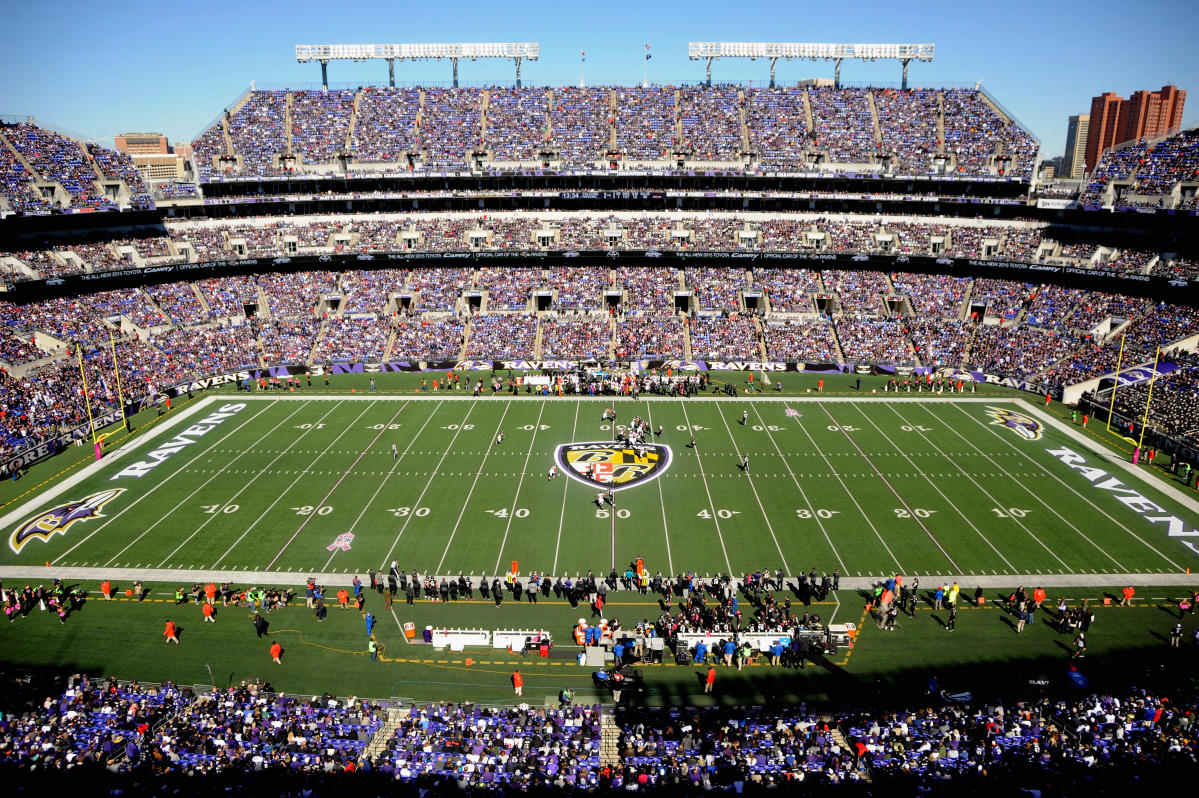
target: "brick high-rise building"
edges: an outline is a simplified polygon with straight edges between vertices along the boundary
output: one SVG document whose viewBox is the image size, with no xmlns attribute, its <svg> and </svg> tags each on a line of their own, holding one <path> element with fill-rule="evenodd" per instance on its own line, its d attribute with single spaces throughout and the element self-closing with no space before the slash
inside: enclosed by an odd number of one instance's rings
<svg viewBox="0 0 1199 798">
<path fill-rule="evenodd" d="M 1085 151 L 1085 165 L 1088 172 L 1094 168 L 1105 149 L 1133 140 L 1160 135 L 1180 127 L 1185 103 L 1186 92 L 1171 85 L 1156 91 L 1138 91 L 1127 100 L 1110 91 L 1093 98 L 1091 108 Z"/>
<path fill-rule="evenodd" d="M 161 155 L 170 154 L 167 138 L 160 133 L 153 133 L 125 133 L 114 137 L 114 143 L 117 151 L 130 155 Z"/>
</svg>

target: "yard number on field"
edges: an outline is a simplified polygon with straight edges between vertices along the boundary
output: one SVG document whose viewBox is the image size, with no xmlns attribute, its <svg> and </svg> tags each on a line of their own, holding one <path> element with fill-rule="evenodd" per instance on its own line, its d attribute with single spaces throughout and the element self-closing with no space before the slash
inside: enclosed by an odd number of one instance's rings
<svg viewBox="0 0 1199 798">
<path fill-rule="evenodd" d="M 315 514 L 321 516 L 327 516 L 333 512 L 333 507 L 328 505 L 317 507 L 308 505 L 290 508 L 298 515 L 307 516 Z"/>
<path fill-rule="evenodd" d="M 452 424 L 441 427 L 442 429 L 453 430 L 473 430 L 476 426 L 473 424 Z"/>
<path fill-rule="evenodd" d="M 937 510 L 919 508 L 905 509 L 907 508 L 893 508 L 897 518 L 905 519 L 912 518 L 920 518 L 922 519 L 931 517 Z"/>
<path fill-rule="evenodd" d="M 491 510 L 486 510 L 484 511 L 498 518 L 507 518 L 509 515 L 509 511 L 506 507 L 501 509 Z M 526 508 L 517 508 L 512 511 L 512 517 L 517 518 L 525 518 L 529 516 L 529 510 Z"/>
<path fill-rule="evenodd" d="M 1015 507 L 1007 508 L 994 507 L 990 509 L 999 518 L 1024 518 L 1030 511 L 1026 509 L 1016 508 Z"/>
<path fill-rule="evenodd" d="M 904 425 L 899 428 L 903 431 L 930 432 L 932 431 L 932 428 L 924 426 L 918 425 Z"/>
<path fill-rule="evenodd" d="M 741 514 L 741 511 L 734 511 L 722 508 L 715 511 L 715 516 L 721 519 L 728 519 L 737 514 Z M 714 515 L 706 509 L 704 509 L 697 512 L 696 516 L 705 519 L 712 519 Z"/>
<path fill-rule="evenodd" d="M 834 432 L 838 431 L 847 432 L 852 432 L 859 431 L 859 428 L 851 425 L 828 425 L 827 429 Z"/>
<path fill-rule="evenodd" d="M 203 505 L 202 509 L 205 514 L 231 514 L 237 512 L 240 506 L 236 504 L 221 505 L 215 504 L 213 505 Z"/>
<path fill-rule="evenodd" d="M 616 517 L 622 519 L 627 519 L 631 517 L 631 512 L 625 508 L 616 509 Z M 596 519 L 605 519 L 611 517 L 609 510 L 605 509 L 598 509 L 596 512 Z"/>
<path fill-rule="evenodd" d="M 411 514 L 417 517 L 427 517 L 430 513 L 429 507 L 419 507 L 414 510 L 406 506 L 401 507 L 390 508 L 386 511 L 397 517 L 405 517 Z"/>
<path fill-rule="evenodd" d="M 796 509 L 796 516 L 801 519 L 811 519 L 815 517 L 822 519 L 830 519 L 841 512 L 822 508 L 812 510 L 804 508 Z"/>
</svg>

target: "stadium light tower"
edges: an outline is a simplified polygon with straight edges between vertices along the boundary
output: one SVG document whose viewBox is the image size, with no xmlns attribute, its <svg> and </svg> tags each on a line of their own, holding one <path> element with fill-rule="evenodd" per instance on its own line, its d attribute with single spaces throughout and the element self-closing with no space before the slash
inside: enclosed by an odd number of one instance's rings
<svg viewBox="0 0 1199 798">
<path fill-rule="evenodd" d="M 521 67 L 524 60 L 539 60 L 539 43 L 460 43 L 455 44 L 383 44 L 295 45 L 297 63 L 316 61 L 321 65 L 323 91 L 328 89 L 327 70 L 328 62 L 332 60 L 345 60 L 362 61 L 374 59 L 387 61 L 389 69 L 389 86 L 395 87 L 394 64 L 396 60 L 434 60 L 449 59 L 452 65 L 453 87 L 458 88 L 458 59 L 501 58 L 514 60 L 516 75 L 516 87 L 521 88 Z"/>
<path fill-rule="evenodd" d="M 835 86 L 840 89 L 840 72 L 842 59 L 859 59 L 869 61 L 885 59 L 898 60 L 903 64 L 902 89 L 907 90 L 909 63 L 913 60 L 932 62 L 934 51 L 934 44 L 857 44 L 789 43 L 711 42 L 690 42 L 688 47 L 690 60 L 707 60 L 707 85 L 711 86 L 711 71 L 713 59 L 728 58 L 770 59 L 770 87 L 774 89 L 776 64 L 779 58 L 813 60 L 833 60 L 835 64 Z"/>
</svg>

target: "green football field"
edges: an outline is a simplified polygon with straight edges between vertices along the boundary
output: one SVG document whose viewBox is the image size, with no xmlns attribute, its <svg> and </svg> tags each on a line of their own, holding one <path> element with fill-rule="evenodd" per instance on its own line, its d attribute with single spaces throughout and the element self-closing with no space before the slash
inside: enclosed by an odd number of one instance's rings
<svg viewBox="0 0 1199 798">
<path fill-rule="evenodd" d="M 848 578 L 896 573 L 969 577 L 1019 575 L 1094 575 L 1091 584 L 1115 584 L 1123 574 L 1179 574 L 1197 565 L 1194 502 L 1095 444 L 1081 430 L 1027 402 L 1002 397 L 661 399 L 570 399 L 450 394 L 322 396 L 230 393 L 193 402 L 41 494 L 6 508 L 0 565 L 222 571 L 235 583 L 240 572 L 294 574 L 362 574 L 392 562 L 423 573 L 496 575 L 518 561 L 520 573 L 604 573 L 642 556 L 650 572 L 711 574 L 782 568 L 787 574 L 838 569 Z M 640 415 L 663 435 L 649 435 L 650 458 L 614 446 L 592 447 L 613 463 L 635 463 L 638 479 L 599 506 L 596 486 L 564 473 L 548 478 L 560 446 L 611 442 L 613 430 L 602 414 L 612 406 L 621 425 Z"/>
</svg>

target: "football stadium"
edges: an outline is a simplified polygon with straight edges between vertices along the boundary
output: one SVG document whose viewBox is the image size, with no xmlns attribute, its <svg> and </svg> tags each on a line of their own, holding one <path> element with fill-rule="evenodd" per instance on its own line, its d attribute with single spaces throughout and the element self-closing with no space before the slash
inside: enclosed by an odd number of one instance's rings
<svg viewBox="0 0 1199 798">
<path fill-rule="evenodd" d="M 814 794 L 1114 794 L 1193 783 L 1198 769 L 1199 543 L 1199 129 L 1176 120 L 1100 147 L 1063 180 L 1037 136 L 982 84 L 922 85 L 935 45 L 689 42 L 690 81 L 654 82 L 651 45 L 636 55 L 644 79 L 594 83 L 579 81 L 529 78 L 540 43 L 295 45 L 294 61 L 315 84 L 247 88 L 168 154 L 134 151 L 158 134 L 127 134 L 99 143 L 25 113 L 0 119 L 0 597 L 0 769 L 17 792 L 68 787 L 106 795 L 516 794 L 663 790 L 680 795 L 793 789 Z M 769 81 L 712 82 L 735 59 L 769 62 Z M 405 82 L 405 68 L 439 60 L 452 80 Z M 355 62 L 380 73 L 360 86 L 330 81 Z M 842 64 L 871 70 L 871 84 L 842 80 Z"/>
</svg>

